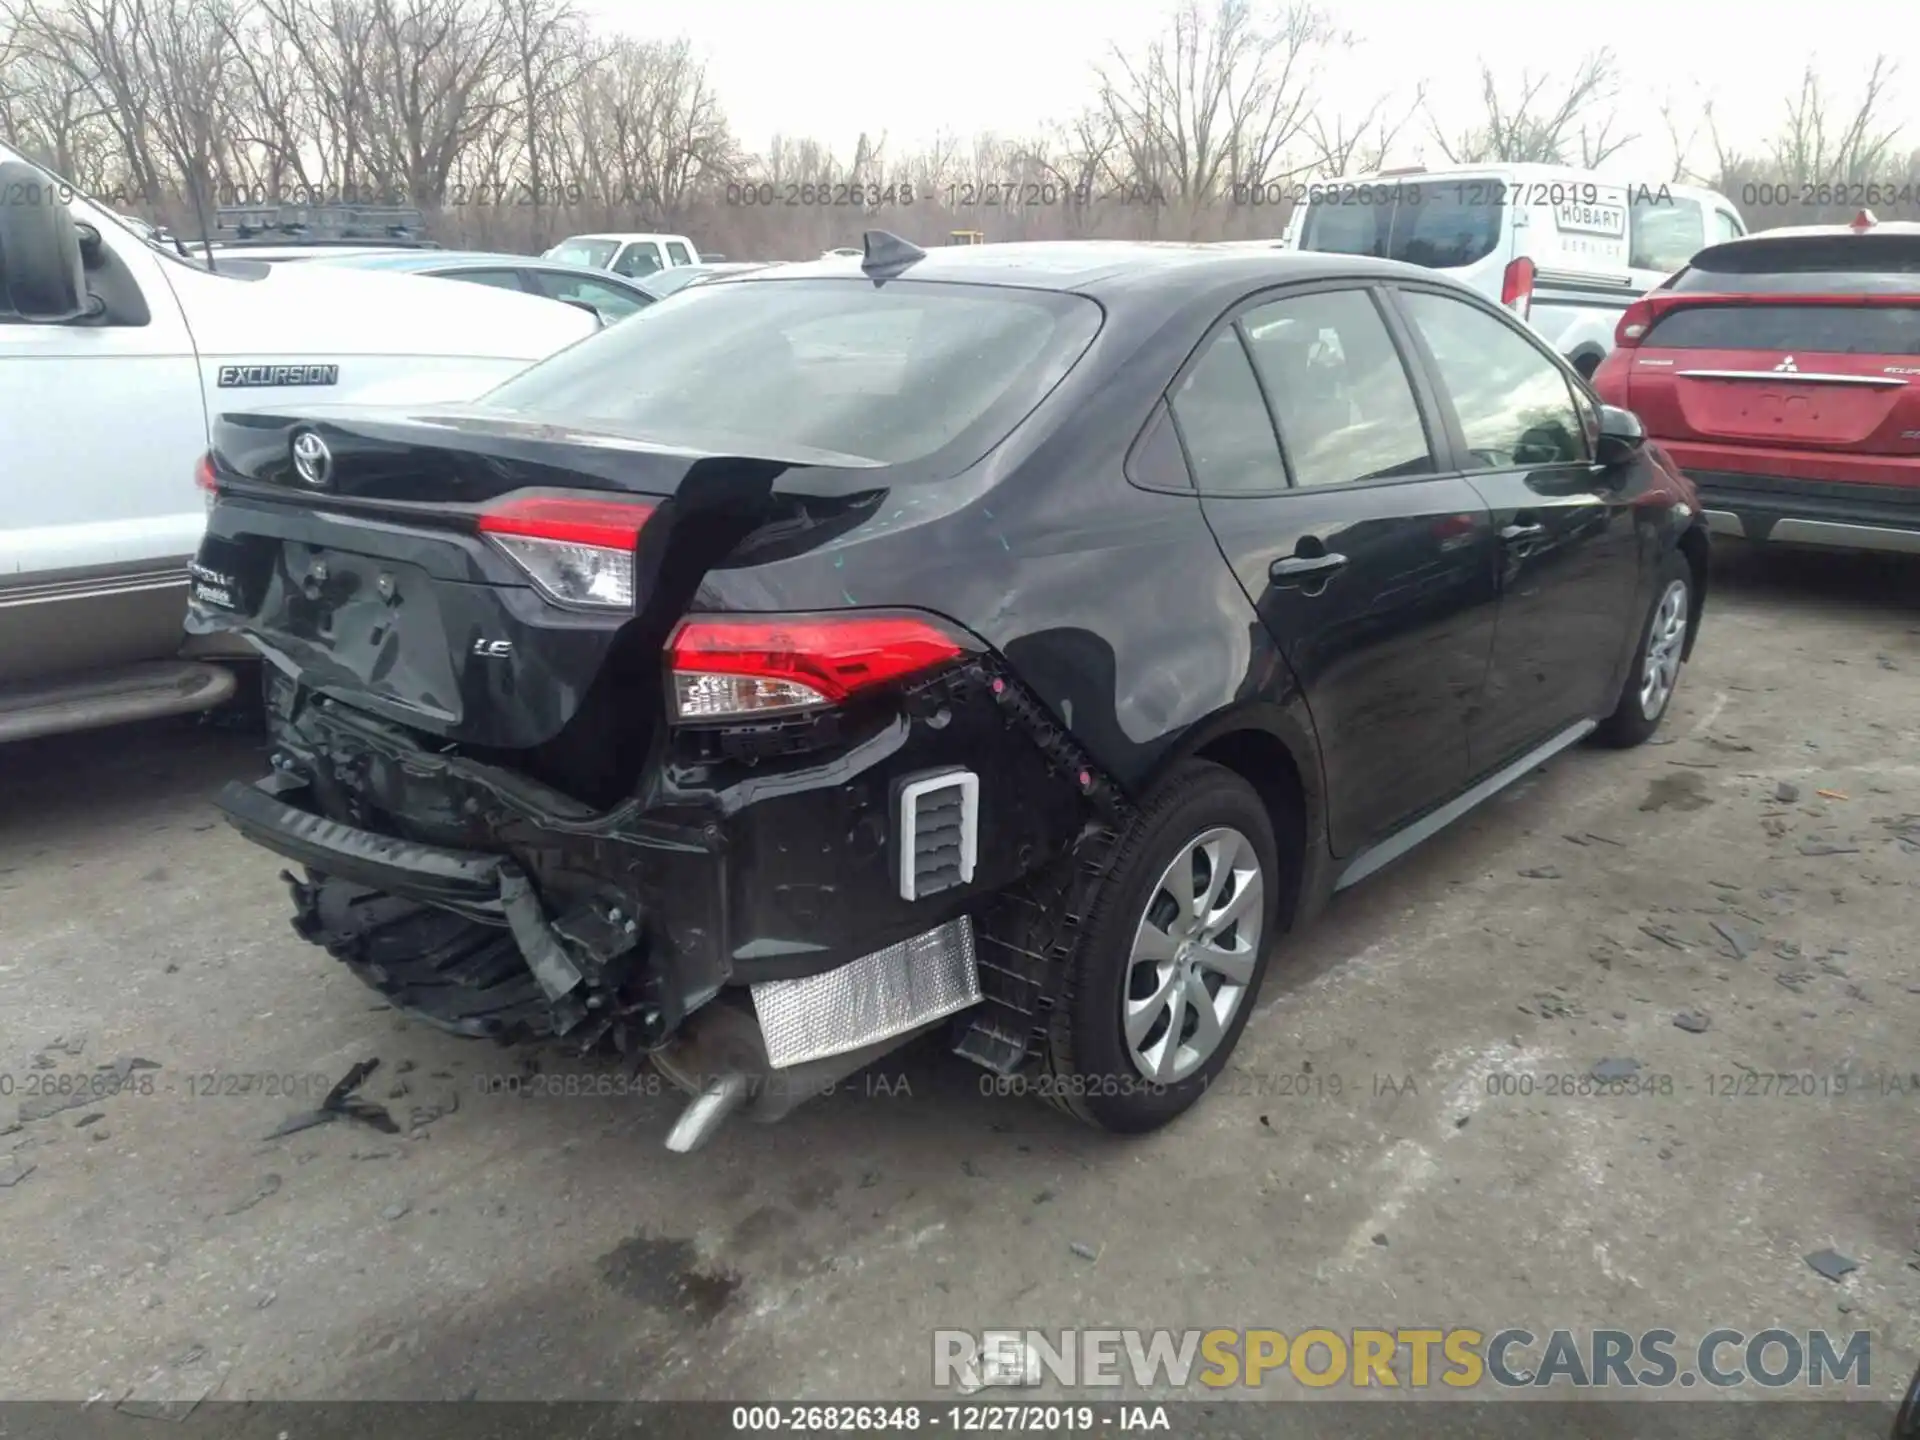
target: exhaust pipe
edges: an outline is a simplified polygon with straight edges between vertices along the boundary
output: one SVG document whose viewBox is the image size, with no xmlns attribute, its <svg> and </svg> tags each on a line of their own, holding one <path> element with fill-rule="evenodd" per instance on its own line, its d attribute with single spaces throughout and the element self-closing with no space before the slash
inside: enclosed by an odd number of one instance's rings
<svg viewBox="0 0 1920 1440">
<path fill-rule="evenodd" d="M 856 1049 L 778 1069 L 770 1064 L 758 1019 L 749 1006 L 719 998 L 695 1013 L 651 1059 L 663 1075 L 692 1097 L 666 1139 L 669 1151 L 686 1154 L 702 1148 L 732 1114 L 743 1111 L 756 1122 L 771 1123 L 783 1118 L 801 1103 L 826 1091 L 874 1061 L 941 1023 L 938 1018 Z"/>
</svg>

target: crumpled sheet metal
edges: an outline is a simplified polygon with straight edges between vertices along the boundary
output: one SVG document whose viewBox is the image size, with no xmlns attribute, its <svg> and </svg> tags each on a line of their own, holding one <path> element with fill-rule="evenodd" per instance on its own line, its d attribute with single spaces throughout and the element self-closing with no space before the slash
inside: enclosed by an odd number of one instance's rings
<svg viewBox="0 0 1920 1440">
<path fill-rule="evenodd" d="M 770 1062 L 776 1070 L 851 1051 L 906 1032 L 978 1003 L 980 992 L 971 919 L 964 917 L 816 976 L 757 984 L 750 989 Z"/>
</svg>

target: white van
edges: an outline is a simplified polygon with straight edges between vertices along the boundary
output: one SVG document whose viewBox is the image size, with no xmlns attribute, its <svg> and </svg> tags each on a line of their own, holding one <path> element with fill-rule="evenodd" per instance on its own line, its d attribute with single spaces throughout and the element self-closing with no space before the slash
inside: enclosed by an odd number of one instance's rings
<svg viewBox="0 0 1920 1440">
<path fill-rule="evenodd" d="M 1737 208 L 1718 192 L 1675 184 L 1620 183 L 1574 168 L 1532 164 L 1487 165 L 1392 170 L 1310 186 L 1308 203 L 1295 207 L 1285 239 L 1290 248 L 1393 258 L 1445 271 L 1519 314 L 1583 374 L 1589 376 L 1611 347 L 1619 317 L 1629 304 L 1684 266 L 1698 250 L 1747 233 Z"/>
<path fill-rule="evenodd" d="M 235 674 L 183 633 L 191 561 L 204 531 L 210 420 L 221 414 L 337 400 L 407 403 L 471 399 L 600 327 L 596 318 L 565 304 L 506 290 L 331 266 L 263 264 L 237 250 L 214 250 L 213 263 L 136 229 L 0 145 L 0 741 L 209 708 L 234 692 Z"/>
<path fill-rule="evenodd" d="M 631 278 L 639 278 L 666 269 L 703 263 L 699 252 L 687 236 L 658 233 L 623 233 L 573 235 L 545 251 L 542 258 L 594 268 L 606 269 Z"/>
</svg>

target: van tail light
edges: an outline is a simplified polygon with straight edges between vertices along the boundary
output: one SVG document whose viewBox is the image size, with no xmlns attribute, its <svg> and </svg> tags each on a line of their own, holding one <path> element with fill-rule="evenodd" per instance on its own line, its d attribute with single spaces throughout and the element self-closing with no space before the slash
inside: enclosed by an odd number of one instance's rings
<svg viewBox="0 0 1920 1440">
<path fill-rule="evenodd" d="M 1503 274 L 1501 304 L 1518 315 L 1524 320 L 1529 318 L 1536 271 L 1535 263 L 1529 258 L 1519 257 L 1509 263 Z"/>
<path fill-rule="evenodd" d="M 218 482 L 211 452 L 201 455 L 195 469 L 194 477 L 196 486 L 202 493 L 207 506 L 210 510 L 218 498 Z"/>
<path fill-rule="evenodd" d="M 665 647 L 675 719 L 688 722 L 748 719 L 831 707 L 878 688 L 924 674 L 975 652 L 974 642 L 928 615 L 847 612 L 812 616 L 689 617 L 679 625 Z"/>
<path fill-rule="evenodd" d="M 622 497 L 516 496 L 486 509 L 478 518 L 477 530 L 527 575 L 541 593 L 562 606 L 607 611 L 631 611 L 635 603 L 636 548 L 641 531 L 655 508 L 651 502 Z"/>
<path fill-rule="evenodd" d="M 1622 315 L 1616 327 L 1615 336 L 1616 347 L 1629 349 L 1637 347 L 1649 332 L 1656 317 L 1654 305 L 1643 299 L 1632 303 Z"/>
</svg>

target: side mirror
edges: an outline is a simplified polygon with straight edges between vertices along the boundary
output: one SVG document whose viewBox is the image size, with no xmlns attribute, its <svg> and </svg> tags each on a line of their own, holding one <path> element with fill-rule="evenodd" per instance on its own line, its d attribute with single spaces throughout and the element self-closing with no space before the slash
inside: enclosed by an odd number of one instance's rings
<svg viewBox="0 0 1920 1440">
<path fill-rule="evenodd" d="M 1634 457 L 1644 446 L 1646 439 L 1644 426 L 1634 412 L 1603 404 L 1599 406 L 1599 433 L 1595 456 L 1600 464 L 1612 466 L 1623 463 Z"/>
<path fill-rule="evenodd" d="M 86 317 L 92 309 L 86 289 L 80 234 L 61 195 L 59 183 L 32 165 L 13 160 L 0 162 L 0 293 L 8 310 L 29 322 L 58 324 Z"/>
</svg>

